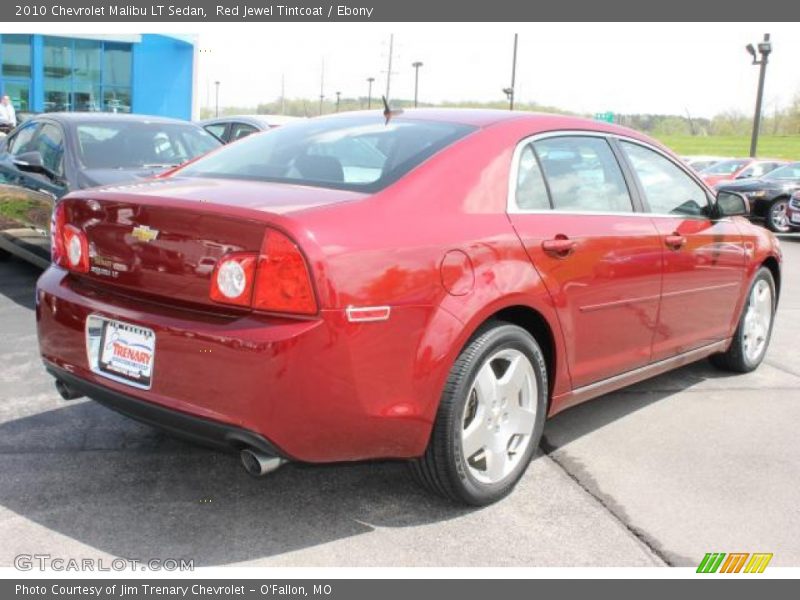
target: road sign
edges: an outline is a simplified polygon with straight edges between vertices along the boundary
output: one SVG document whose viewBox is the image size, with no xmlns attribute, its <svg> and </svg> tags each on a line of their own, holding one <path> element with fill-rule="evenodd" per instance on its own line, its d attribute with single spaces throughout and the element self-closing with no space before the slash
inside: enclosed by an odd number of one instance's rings
<svg viewBox="0 0 800 600">
<path fill-rule="evenodd" d="M 615 123 L 615 114 L 612 112 L 603 112 L 601 113 L 595 113 L 594 118 L 595 120 L 610 123 Z"/>
</svg>

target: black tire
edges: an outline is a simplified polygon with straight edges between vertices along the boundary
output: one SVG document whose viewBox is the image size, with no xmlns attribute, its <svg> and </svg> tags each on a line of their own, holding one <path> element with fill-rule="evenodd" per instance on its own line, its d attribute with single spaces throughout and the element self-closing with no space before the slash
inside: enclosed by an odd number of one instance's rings
<svg viewBox="0 0 800 600">
<path fill-rule="evenodd" d="M 755 370 L 761 363 L 767 352 L 774 322 L 775 309 L 777 304 L 776 289 L 774 279 L 770 270 L 762 266 L 757 272 L 749 288 L 746 301 L 730 346 L 726 352 L 710 356 L 710 362 L 719 369 L 741 373 L 746 373 Z M 759 281 L 765 281 L 769 287 L 771 295 L 772 305 L 770 316 L 770 321 L 767 331 L 763 349 L 756 358 L 748 358 L 745 349 L 746 334 L 745 329 L 745 321 L 751 304 L 752 292 Z"/>
<path fill-rule="evenodd" d="M 771 202 L 767 209 L 765 220 L 768 229 L 777 233 L 789 233 L 793 229 L 786 218 L 786 210 L 788 206 L 789 199 L 785 197 L 775 199 Z"/>
<path fill-rule="evenodd" d="M 525 330 L 515 325 L 496 321 L 479 330 L 462 351 L 452 368 L 444 389 L 429 444 L 423 456 L 411 462 L 411 473 L 421 485 L 432 492 L 454 501 L 474 506 L 483 506 L 499 500 L 511 491 L 522 476 L 540 443 L 547 409 L 548 391 L 547 369 L 544 356 L 536 340 Z M 531 405 L 535 404 L 535 416 L 527 447 L 514 464 L 510 472 L 497 482 L 480 482 L 472 473 L 462 449 L 462 428 L 464 424 L 466 403 L 472 396 L 473 385 L 480 370 L 491 359 L 506 350 L 516 351 L 529 361 L 536 383 L 535 398 L 530 398 Z"/>
</svg>

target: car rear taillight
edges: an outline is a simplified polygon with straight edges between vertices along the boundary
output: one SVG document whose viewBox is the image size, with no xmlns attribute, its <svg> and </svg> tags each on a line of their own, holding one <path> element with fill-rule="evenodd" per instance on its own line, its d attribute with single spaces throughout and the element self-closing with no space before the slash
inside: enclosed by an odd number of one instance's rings
<svg viewBox="0 0 800 600">
<path fill-rule="evenodd" d="M 218 261 L 212 274 L 210 298 L 217 302 L 243 306 L 251 306 L 252 294 L 258 257 L 257 253 L 233 253 L 225 256 Z"/>
<path fill-rule="evenodd" d="M 75 226 L 67 223 L 66 209 L 63 203 L 56 203 L 51 220 L 51 257 L 53 262 L 60 266 L 76 272 L 84 273 L 88 272 L 90 267 L 88 238 L 82 230 Z"/>
<path fill-rule="evenodd" d="M 66 266 L 71 270 L 78 272 L 85 273 L 89 271 L 89 249 L 88 240 L 86 234 L 74 225 L 68 224 L 63 228 L 63 244 L 66 257 Z"/>
<path fill-rule="evenodd" d="M 311 315 L 317 313 L 317 304 L 309 271 L 305 258 L 296 244 L 284 234 L 270 228 L 265 235 L 260 253 L 233 253 L 223 256 L 217 264 L 212 275 L 210 298 L 217 302 L 242 306 L 248 306 L 261 311 Z"/>
<path fill-rule="evenodd" d="M 63 233 L 66 222 L 66 211 L 63 203 L 57 203 L 54 208 L 51 218 L 51 228 L 50 232 L 51 242 L 51 258 L 53 263 L 63 267 L 67 267 L 65 250 L 63 237 Z"/>
<path fill-rule="evenodd" d="M 263 241 L 259 261 L 253 303 L 253 307 L 260 310 L 304 314 L 313 314 L 317 312 L 317 305 L 311 280 L 304 256 L 294 242 L 277 230 L 268 230 Z"/>
</svg>

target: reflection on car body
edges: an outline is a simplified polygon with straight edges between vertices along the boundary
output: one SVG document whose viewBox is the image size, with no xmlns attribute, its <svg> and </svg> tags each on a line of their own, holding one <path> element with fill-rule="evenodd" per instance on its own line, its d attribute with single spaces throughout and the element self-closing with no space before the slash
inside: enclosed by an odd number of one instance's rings
<svg viewBox="0 0 800 600">
<path fill-rule="evenodd" d="M 219 142 L 196 125 L 172 119 L 100 113 L 58 113 L 35 116 L 25 121 L 0 143 L 0 253 L 13 253 L 44 268 L 50 263 L 50 217 L 55 201 L 68 192 L 100 185 L 117 184 L 146 179 L 207 152 L 219 146 Z"/>
</svg>

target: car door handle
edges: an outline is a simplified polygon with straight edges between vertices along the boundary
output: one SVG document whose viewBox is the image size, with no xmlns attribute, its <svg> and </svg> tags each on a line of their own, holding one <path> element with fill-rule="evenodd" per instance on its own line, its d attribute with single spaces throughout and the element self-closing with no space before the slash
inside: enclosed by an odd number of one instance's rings
<svg viewBox="0 0 800 600">
<path fill-rule="evenodd" d="M 576 241 L 568 239 L 566 236 L 557 236 L 556 238 L 542 241 L 542 249 L 547 253 L 560 258 L 563 258 L 572 253 L 576 245 Z"/>
<path fill-rule="evenodd" d="M 665 243 L 669 248 L 674 250 L 678 250 L 683 247 L 686 243 L 686 237 L 676 232 L 666 236 L 665 239 Z"/>
</svg>

